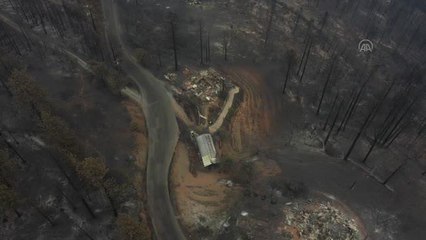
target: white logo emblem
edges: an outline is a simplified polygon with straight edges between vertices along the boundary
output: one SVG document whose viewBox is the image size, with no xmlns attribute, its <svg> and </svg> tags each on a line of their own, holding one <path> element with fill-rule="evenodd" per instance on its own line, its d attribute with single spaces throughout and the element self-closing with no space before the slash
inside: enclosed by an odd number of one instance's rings
<svg viewBox="0 0 426 240">
<path fill-rule="evenodd" d="M 372 52 L 374 48 L 373 44 L 370 40 L 366 39 L 364 39 L 359 42 L 358 48 L 360 52 Z"/>
</svg>

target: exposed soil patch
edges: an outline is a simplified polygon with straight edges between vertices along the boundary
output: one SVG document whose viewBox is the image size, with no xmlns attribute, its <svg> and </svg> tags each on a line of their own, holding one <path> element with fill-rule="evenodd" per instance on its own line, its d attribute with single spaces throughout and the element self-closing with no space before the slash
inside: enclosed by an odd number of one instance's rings
<svg viewBox="0 0 426 240">
<path fill-rule="evenodd" d="M 232 148 L 238 151 L 249 148 L 254 145 L 259 141 L 266 138 L 270 133 L 272 126 L 271 120 L 272 119 L 272 112 L 269 108 L 274 108 L 274 103 L 269 99 L 264 96 L 268 96 L 267 91 L 263 82 L 263 78 L 259 74 L 252 70 L 245 68 L 231 68 L 224 71 L 232 81 L 242 89 L 243 95 L 243 99 L 230 124 L 230 128 L 232 135 Z"/>
<path fill-rule="evenodd" d="M 147 133 L 144 116 L 141 109 L 137 104 L 129 100 L 128 100 L 121 102 L 126 108 L 129 113 L 131 120 L 131 129 L 135 138 L 132 154 L 134 158 L 136 166 L 138 166 L 140 170 L 135 176 L 133 180 L 133 183 L 136 189 L 138 196 L 141 201 L 145 203 L 146 199 L 145 184 L 145 177 L 146 165 L 148 150 L 148 142 Z M 147 216 L 147 212 L 143 208 L 139 216 L 146 220 Z"/>
<path fill-rule="evenodd" d="M 180 141 L 177 146 L 173 163 L 171 175 L 171 189 L 175 202 L 178 213 L 183 225 L 190 231 L 194 231 L 202 226 L 214 229 L 220 227 L 226 215 L 226 211 L 233 203 L 240 191 L 234 188 L 228 188 L 223 180 L 227 176 L 216 171 L 204 172 L 197 172 L 197 176 L 191 175 L 190 168 L 188 148 Z M 189 239 L 198 239 L 192 238 Z"/>
</svg>

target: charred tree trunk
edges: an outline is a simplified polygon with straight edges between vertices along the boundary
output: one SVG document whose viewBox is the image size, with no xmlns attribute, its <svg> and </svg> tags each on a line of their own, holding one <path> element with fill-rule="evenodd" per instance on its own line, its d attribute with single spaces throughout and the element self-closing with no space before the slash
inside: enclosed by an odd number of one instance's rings
<svg viewBox="0 0 426 240">
<path fill-rule="evenodd" d="M 408 41 L 406 49 L 408 50 L 410 49 L 412 44 L 415 40 L 417 36 L 420 29 L 420 26 L 422 25 L 418 25 L 416 29 L 412 35 L 409 41 Z"/>
<path fill-rule="evenodd" d="M 227 61 L 228 59 L 228 43 L 226 35 L 224 33 L 223 42 L 223 46 L 224 56 L 224 60 Z"/>
<path fill-rule="evenodd" d="M 157 53 L 158 63 L 159 67 L 162 67 L 162 59 L 161 52 L 160 48 L 157 48 Z"/>
<path fill-rule="evenodd" d="M 344 115 L 336 132 L 336 136 L 337 135 L 339 134 L 342 129 L 343 131 L 343 125 L 345 122 L 349 114 L 349 112 L 355 100 L 355 90 L 353 89 L 350 95 L 350 99 L 348 107 L 347 107 Z"/>
<path fill-rule="evenodd" d="M 178 61 L 176 39 L 175 27 L 175 23 L 172 21 L 170 22 L 171 26 L 172 39 L 173 45 L 174 59 L 175 71 L 178 71 Z"/>
<path fill-rule="evenodd" d="M 210 37 L 210 32 L 207 32 L 207 58 L 206 60 L 209 64 L 211 61 L 211 52 Z"/>
<path fill-rule="evenodd" d="M 389 148 L 392 144 L 400 135 L 403 131 L 405 129 L 401 128 L 400 128 L 389 141 L 388 143 L 385 147 L 385 148 Z"/>
<path fill-rule="evenodd" d="M 332 124 L 328 133 L 324 141 L 324 145 L 325 147 L 329 139 L 334 128 L 338 118 L 339 118 L 340 112 L 344 102 L 343 98 L 340 103 L 338 109 Z"/>
<path fill-rule="evenodd" d="M 417 101 L 418 97 L 416 97 L 405 110 L 400 116 L 397 120 L 393 127 L 392 128 L 389 133 L 385 132 L 384 131 L 384 135 L 388 134 L 387 135 L 382 141 L 382 144 L 386 144 L 391 137 L 392 135 L 400 125 L 403 120 L 405 119 L 409 112 Z"/>
<path fill-rule="evenodd" d="M 362 133 L 368 125 L 368 124 L 372 122 L 383 105 L 387 97 L 392 89 L 394 85 L 395 81 L 393 81 L 391 85 L 388 88 L 378 104 L 374 107 L 372 109 L 363 123 L 363 124 L 360 129 L 353 141 L 349 149 L 344 157 L 344 160 L 347 160 L 351 153 L 355 145 L 359 139 Z M 380 132 L 379 136 L 382 136 Z M 377 141 L 379 140 L 378 138 Z"/>
<path fill-rule="evenodd" d="M 109 201 L 113 211 L 114 216 L 116 217 L 118 216 L 118 212 L 112 197 L 111 196 L 107 188 L 104 185 L 103 189 L 105 194 L 106 194 L 108 201 Z"/>
<path fill-rule="evenodd" d="M 204 59 L 203 54 L 204 50 L 203 45 L 203 28 L 201 20 L 199 23 L 199 35 L 200 51 L 200 64 L 203 65 L 204 63 Z"/>
<path fill-rule="evenodd" d="M 357 142 L 361 136 L 366 127 L 368 122 L 369 122 L 372 115 L 375 107 L 373 107 L 372 111 L 371 109 L 368 115 L 364 121 L 362 125 L 359 129 L 359 130 L 352 143 L 348 150 L 343 159 L 347 161 L 354 148 Z"/>
<path fill-rule="evenodd" d="M 332 61 L 329 72 L 328 73 L 326 81 L 324 84 L 321 95 L 319 103 L 317 109 L 316 114 L 317 116 L 320 112 L 321 107 L 325 94 L 326 91 L 330 81 L 334 67 L 335 62 L 336 58 L 335 56 L 334 59 Z"/>
<path fill-rule="evenodd" d="M 304 77 L 307 65 L 310 57 L 312 45 L 313 45 L 313 41 L 311 39 L 311 42 L 310 42 L 307 55 L 304 65 L 302 72 L 302 73 L 299 79 L 299 83 L 301 83 L 303 81 L 303 77 Z"/>
<path fill-rule="evenodd" d="M 397 101 L 387 115 L 385 119 L 382 123 L 382 126 L 380 134 L 382 137 L 383 138 L 389 130 L 393 125 L 398 115 L 398 114 L 402 109 L 404 105 L 406 100 L 405 101 L 403 98 L 402 103 L 399 103 L 402 101 Z M 383 139 L 378 140 L 382 143 Z"/>
<path fill-rule="evenodd" d="M 364 159 L 362 161 L 363 164 L 367 164 L 366 163 L 368 159 L 368 158 L 372 152 L 378 141 L 379 136 L 378 138 L 377 134 L 374 138 L 373 142 L 370 147 L 367 153 L 364 157 Z"/>
<path fill-rule="evenodd" d="M 13 209 L 18 218 L 21 218 L 22 217 L 22 213 L 21 213 L 15 208 Z"/>
<path fill-rule="evenodd" d="M 5 83 L 1 78 L 0 80 L 0 84 L 2 87 L 3 88 L 6 90 L 7 94 L 11 97 L 13 96 L 13 94 L 9 87 Z"/>
<path fill-rule="evenodd" d="M 70 205 L 73 211 L 75 211 L 77 208 L 71 199 L 63 192 L 59 186 L 57 188 L 60 193 L 67 201 Z"/>
<path fill-rule="evenodd" d="M 18 158 L 25 164 L 28 164 L 28 160 L 27 162 L 14 146 L 10 143 L 4 138 L 4 140 L 3 138 L 5 144 L 7 145 L 9 149 L 11 149 L 13 153 L 15 153 Z"/>
<path fill-rule="evenodd" d="M 92 26 L 95 32 L 97 33 L 97 29 L 93 15 L 91 10 L 89 8 L 89 13 L 91 20 Z"/>
<path fill-rule="evenodd" d="M 53 161 L 65 178 L 72 188 L 76 193 L 80 199 L 92 218 L 96 219 L 96 216 L 92 209 L 86 200 L 81 193 L 79 188 L 75 185 L 71 178 L 65 170 L 63 166 L 61 164 L 59 160 L 53 154 L 48 151 L 49 156 L 53 159 Z"/>
<path fill-rule="evenodd" d="M 323 127 L 323 131 L 325 131 L 330 119 L 333 112 L 335 106 L 337 102 L 338 96 L 339 98 L 339 93 L 336 93 L 336 95 L 333 101 L 332 106 L 328 114 L 325 122 Z"/>
<path fill-rule="evenodd" d="M 426 119 L 425 119 L 420 123 L 420 127 L 419 127 L 416 135 L 413 141 L 414 144 L 423 134 L 423 133 L 426 129 Z"/>
<path fill-rule="evenodd" d="M 269 39 L 272 26 L 273 20 L 274 15 L 276 6 L 276 0 L 271 0 L 271 5 L 270 9 L 269 16 L 266 28 L 264 43 L 265 48 L 266 47 Z"/>
<path fill-rule="evenodd" d="M 91 240 L 95 240 L 91 235 L 78 224 L 75 224 L 80 231 L 88 238 Z"/>
<path fill-rule="evenodd" d="M 302 14 L 303 13 L 303 9 L 302 8 L 300 9 L 299 10 L 296 17 L 294 29 L 293 27 L 293 34 L 295 34 L 297 30 L 298 25 Z"/>
<path fill-rule="evenodd" d="M 327 10 L 324 15 L 320 25 L 319 34 L 321 34 L 324 28 L 327 23 L 329 16 L 329 14 Z"/>
<path fill-rule="evenodd" d="M 406 163 L 406 161 L 404 162 L 396 169 L 383 181 L 383 185 L 385 185 L 400 171 Z"/>
<path fill-rule="evenodd" d="M 309 47 L 309 39 L 308 41 L 305 45 L 305 46 L 302 56 L 301 60 L 299 64 L 298 70 L 297 71 L 297 75 L 300 75 L 300 72 L 302 68 L 305 58 L 307 51 Z"/>
<path fill-rule="evenodd" d="M 364 82 L 363 83 L 361 87 L 356 96 L 354 103 L 351 108 L 350 110 L 347 118 L 343 125 L 343 131 L 349 122 L 354 114 L 358 106 L 358 104 L 360 100 L 360 98 L 366 87 L 368 83 L 371 79 L 375 72 L 375 71 L 379 68 L 375 67 Z"/>
<path fill-rule="evenodd" d="M 49 222 L 52 227 L 55 226 L 55 222 L 37 206 L 33 204 L 32 204 L 33 206 L 40 215 L 48 222 Z"/>
<path fill-rule="evenodd" d="M 288 63 L 287 70 L 285 77 L 284 83 L 283 85 L 282 94 L 285 94 L 285 92 L 288 82 L 290 76 L 291 66 L 292 68 L 292 63 L 293 59 L 290 58 Z"/>
</svg>

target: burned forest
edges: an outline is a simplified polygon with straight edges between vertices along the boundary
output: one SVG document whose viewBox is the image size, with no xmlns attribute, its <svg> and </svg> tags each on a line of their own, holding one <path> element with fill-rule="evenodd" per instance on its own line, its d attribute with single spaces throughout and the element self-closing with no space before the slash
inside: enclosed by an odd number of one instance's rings
<svg viewBox="0 0 426 240">
<path fill-rule="evenodd" d="M 413 0 L 0 0 L 0 239 L 15 240 L 81 240 L 349 240 L 420 240 L 426 237 L 426 115 L 426 2 Z"/>
</svg>

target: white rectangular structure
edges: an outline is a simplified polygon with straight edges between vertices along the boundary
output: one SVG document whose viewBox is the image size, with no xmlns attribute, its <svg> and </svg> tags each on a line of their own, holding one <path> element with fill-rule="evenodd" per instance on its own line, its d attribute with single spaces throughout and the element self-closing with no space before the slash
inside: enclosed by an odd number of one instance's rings
<svg viewBox="0 0 426 240">
<path fill-rule="evenodd" d="M 211 134 L 204 134 L 197 136 L 196 139 L 199 150 L 202 160 L 204 167 L 210 166 L 211 165 L 217 163 L 216 151 L 213 140 Z"/>
</svg>

